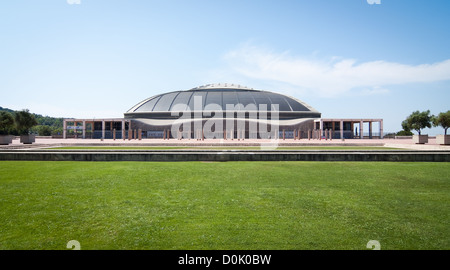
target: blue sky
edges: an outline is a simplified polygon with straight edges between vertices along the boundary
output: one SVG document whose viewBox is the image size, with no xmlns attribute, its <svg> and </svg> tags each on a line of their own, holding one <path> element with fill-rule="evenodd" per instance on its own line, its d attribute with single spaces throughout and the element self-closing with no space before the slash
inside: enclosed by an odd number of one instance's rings
<svg viewBox="0 0 450 270">
<path fill-rule="evenodd" d="M 380 4 L 369 4 L 367 0 L 281 0 L 277 1 L 255 0 L 79 0 L 80 4 L 68 4 L 76 0 L 2 0 L 0 11 L 0 90 L 2 94 L 0 106 L 18 110 L 27 108 L 36 113 L 58 117 L 97 118 L 123 117 L 123 113 L 140 101 L 151 96 L 169 91 L 184 90 L 210 83 L 234 83 L 290 95 L 306 102 L 321 112 L 323 118 L 383 118 L 385 132 L 401 131 L 401 123 L 413 110 L 430 110 L 433 115 L 450 109 L 450 0 L 380 0 Z M 432 135 L 443 133 L 442 129 L 434 128 L 424 132 Z"/>
</svg>

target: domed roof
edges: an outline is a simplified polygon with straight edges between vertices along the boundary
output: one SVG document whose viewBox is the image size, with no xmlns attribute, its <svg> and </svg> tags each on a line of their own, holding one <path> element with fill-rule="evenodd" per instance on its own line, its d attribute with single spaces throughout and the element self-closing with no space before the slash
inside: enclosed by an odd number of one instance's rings
<svg viewBox="0 0 450 270">
<path fill-rule="evenodd" d="M 130 109 L 127 113 L 168 112 L 174 110 L 175 105 L 180 104 L 194 112 L 194 98 L 201 97 L 202 103 L 202 111 L 207 106 L 211 104 L 216 104 L 226 112 L 226 105 L 229 104 L 236 106 L 238 104 L 245 106 L 252 104 L 257 106 L 248 106 L 246 109 L 253 107 L 257 110 L 261 108 L 266 108 L 269 112 L 271 109 L 271 104 L 278 104 L 280 112 L 318 112 L 305 103 L 291 97 L 277 93 L 254 89 L 239 85 L 224 83 L 226 84 L 210 84 L 183 91 L 175 91 L 157 95 L 142 101 Z M 264 104 L 268 107 L 260 107 L 261 104 Z M 178 112 L 180 107 L 178 105 L 176 109 Z M 200 100 L 197 98 L 195 100 Z"/>
</svg>

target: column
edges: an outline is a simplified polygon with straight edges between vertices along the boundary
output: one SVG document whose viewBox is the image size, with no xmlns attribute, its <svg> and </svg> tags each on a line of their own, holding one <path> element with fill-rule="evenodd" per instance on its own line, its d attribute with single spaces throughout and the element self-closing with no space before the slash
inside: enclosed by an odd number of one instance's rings
<svg viewBox="0 0 450 270">
<path fill-rule="evenodd" d="M 342 119 L 340 122 L 340 134 L 341 140 L 344 140 L 344 129 L 343 131 L 344 127 L 344 123 Z"/>
<path fill-rule="evenodd" d="M 83 120 L 82 138 L 85 139 L 86 137 L 86 122 L 87 121 Z"/>
<path fill-rule="evenodd" d="M 369 121 L 369 139 L 372 139 L 372 121 Z"/>
<path fill-rule="evenodd" d="M 360 123 L 360 139 L 363 139 L 363 129 L 364 131 L 363 126 L 364 122 L 361 120 Z"/>
<path fill-rule="evenodd" d="M 355 137 L 354 130 L 354 123 L 352 120 L 351 124 L 351 128 L 352 134 L 351 138 L 353 139 Z"/>
<path fill-rule="evenodd" d="M 121 126 L 122 130 L 122 139 L 125 140 L 125 120 L 122 120 L 122 128 Z"/>
<path fill-rule="evenodd" d="M 65 118 L 63 121 L 63 139 L 66 139 L 67 137 L 67 121 Z"/>
<path fill-rule="evenodd" d="M 380 127 L 380 139 L 383 139 L 383 135 L 384 137 L 383 132 L 384 132 L 383 129 L 383 120 L 381 119 L 379 123 Z"/>
<path fill-rule="evenodd" d="M 128 134 L 128 140 L 130 141 L 132 138 L 133 134 L 132 133 L 132 129 L 131 120 L 129 121 Z"/>
<path fill-rule="evenodd" d="M 105 139 L 105 122 L 106 121 L 102 120 L 102 139 Z"/>
</svg>

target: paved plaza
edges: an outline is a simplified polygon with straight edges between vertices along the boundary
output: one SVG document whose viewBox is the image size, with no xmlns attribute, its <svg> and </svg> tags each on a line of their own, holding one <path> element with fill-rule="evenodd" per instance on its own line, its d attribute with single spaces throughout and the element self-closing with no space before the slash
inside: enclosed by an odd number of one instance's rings
<svg viewBox="0 0 450 270">
<path fill-rule="evenodd" d="M 204 139 L 206 140 L 186 139 L 181 140 L 175 139 L 164 140 L 162 139 L 144 139 L 140 140 L 136 139 L 128 140 L 116 139 L 118 140 L 108 139 L 103 140 L 99 139 L 55 139 L 43 137 L 37 137 L 35 143 L 28 145 L 21 144 L 18 137 L 9 145 L 0 146 L 0 149 L 13 149 L 48 148 L 66 146 L 190 146 L 194 147 L 209 146 L 267 146 L 271 147 L 278 146 L 359 146 L 383 146 L 389 148 L 394 148 L 429 151 L 430 150 L 446 150 L 450 151 L 450 145 L 440 145 L 436 144 L 436 139 L 430 138 L 428 144 L 415 144 L 412 139 L 348 139 L 344 140 L 336 139 L 331 140 L 305 139 L 297 140 L 291 139 L 267 140 L 259 139 L 255 140 L 247 139 L 242 140 Z"/>
</svg>

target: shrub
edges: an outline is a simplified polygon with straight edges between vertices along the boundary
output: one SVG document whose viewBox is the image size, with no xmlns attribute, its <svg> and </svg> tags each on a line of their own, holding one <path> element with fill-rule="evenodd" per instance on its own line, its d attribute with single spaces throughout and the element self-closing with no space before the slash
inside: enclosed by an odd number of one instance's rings
<svg viewBox="0 0 450 270">
<path fill-rule="evenodd" d="M 11 113 L 4 111 L 0 111 L 0 135 L 7 135 L 10 133 L 14 126 L 14 119 Z"/>
<path fill-rule="evenodd" d="M 33 114 L 32 114 L 26 109 L 27 110 L 17 111 L 15 114 L 15 119 L 16 128 L 18 131 L 20 135 L 25 135 L 29 134 L 30 129 L 34 126 L 37 125 L 37 122 Z"/>
</svg>

